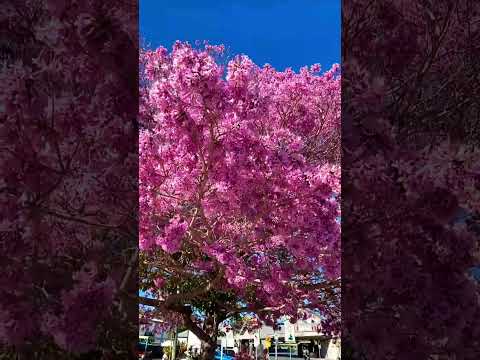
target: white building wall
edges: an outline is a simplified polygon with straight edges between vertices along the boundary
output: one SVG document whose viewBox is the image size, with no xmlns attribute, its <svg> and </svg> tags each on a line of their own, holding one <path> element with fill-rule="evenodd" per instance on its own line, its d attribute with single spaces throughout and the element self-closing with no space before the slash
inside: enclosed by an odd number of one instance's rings
<svg viewBox="0 0 480 360">
<path fill-rule="evenodd" d="M 201 346 L 201 342 L 199 338 L 193 333 L 190 331 L 188 331 L 187 348 L 190 349 L 190 347 L 200 350 Z"/>
<path fill-rule="evenodd" d="M 227 332 L 225 337 L 226 341 L 225 342 L 225 346 L 228 348 L 233 348 L 234 346 L 235 340 L 233 332 L 229 331 L 231 332 Z"/>
<path fill-rule="evenodd" d="M 341 355 L 341 344 L 340 339 L 333 339 L 331 340 L 330 340 L 326 358 L 329 359 L 335 360 L 340 359 Z"/>
</svg>

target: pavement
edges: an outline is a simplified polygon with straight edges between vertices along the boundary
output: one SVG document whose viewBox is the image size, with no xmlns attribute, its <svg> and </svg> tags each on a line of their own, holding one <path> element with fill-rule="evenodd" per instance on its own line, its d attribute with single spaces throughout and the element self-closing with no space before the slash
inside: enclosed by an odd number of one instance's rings
<svg viewBox="0 0 480 360">
<path fill-rule="evenodd" d="M 310 360 L 336 360 L 338 359 L 328 358 L 315 358 L 311 357 Z M 277 360 L 290 360 L 290 357 L 288 356 L 279 356 L 278 355 Z M 291 360 L 303 360 L 303 358 L 292 356 Z M 275 356 L 270 356 L 270 360 L 275 360 Z M 154 360 L 162 360 L 160 359 L 151 359 Z"/>
</svg>

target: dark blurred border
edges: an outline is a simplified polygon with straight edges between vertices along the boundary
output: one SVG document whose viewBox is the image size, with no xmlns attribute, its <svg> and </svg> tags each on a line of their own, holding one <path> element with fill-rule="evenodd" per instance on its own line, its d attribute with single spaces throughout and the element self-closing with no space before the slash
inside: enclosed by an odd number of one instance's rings
<svg viewBox="0 0 480 360">
<path fill-rule="evenodd" d="M 386 1 L 344 0 L 342 18 L 342 137 L 343 152 L 342 173 L 342 302 L 343 337 L 342 342 L 342 359 L 480 359 L 480 315 L 478 273 L 479 258 L 478 253 L 478 145 L 480 138 L 479 105 L 480 14 L 478 1 Z"/>
<path fill-rule="evenodd" d="M 138 338 L 137 214 L 138 204 L 138 2 L 129 0 L 84 1 L 20 0 L 2 3 L 0 23 L 0 76 L 2 84 L 0 114 L 0 203 L 1 207 L 0 232 L 0 359 L 133 359 Z"/>
</svg>

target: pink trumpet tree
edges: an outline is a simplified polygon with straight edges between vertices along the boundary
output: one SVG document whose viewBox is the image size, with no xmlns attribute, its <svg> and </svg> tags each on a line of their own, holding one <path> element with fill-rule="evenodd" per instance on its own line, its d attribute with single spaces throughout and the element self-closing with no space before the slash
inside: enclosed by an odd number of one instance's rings
<svg viewBox="0 0 480 360">
<path fill-rule="evenodd" d="M 322 75 L 319 64 L 302 68 L 298 74 L 289 69 L 281 73 L 269 65 L 259 68 L 247 56 L 238 56 L 222 66 L 223 46 L 207 46 L 198 50 L 186 43 L 177 42 L 170 53 L 164 48 L 141 53 L 140 148 L 140 287 L 154 296 L 140 298 L 141 304 L 148 306 L 143 315 L 164 318 L 167 324 L 177 323 L 195 333 L 204 342 L 206 358 L 210 358 L 215 347 L 219 323 L 242 313 L 254 313 L 260 320 L 271 324 L 282 315 L 288 315 L 294 320 L 312 310 L 320 313 L 324 319 L 323 331 L 337 331 L 340 318 L 340 223 L 339 145 L 340 139 L 340 77 L 338 64 Z"/>
</svg>

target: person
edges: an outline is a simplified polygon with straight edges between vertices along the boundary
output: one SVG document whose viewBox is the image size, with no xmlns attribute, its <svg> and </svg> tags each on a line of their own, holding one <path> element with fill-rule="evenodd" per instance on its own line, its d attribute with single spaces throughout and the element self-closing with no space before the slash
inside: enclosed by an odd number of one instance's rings
<svg viewBox="0 0 480 360">
<path fill-rule="evenodd" d="M 308 348 L 305 348 L 304 352 L 303 350 L 304 359 L 309 360 L 310 360 L 310 356 Z"/>
</svg>

